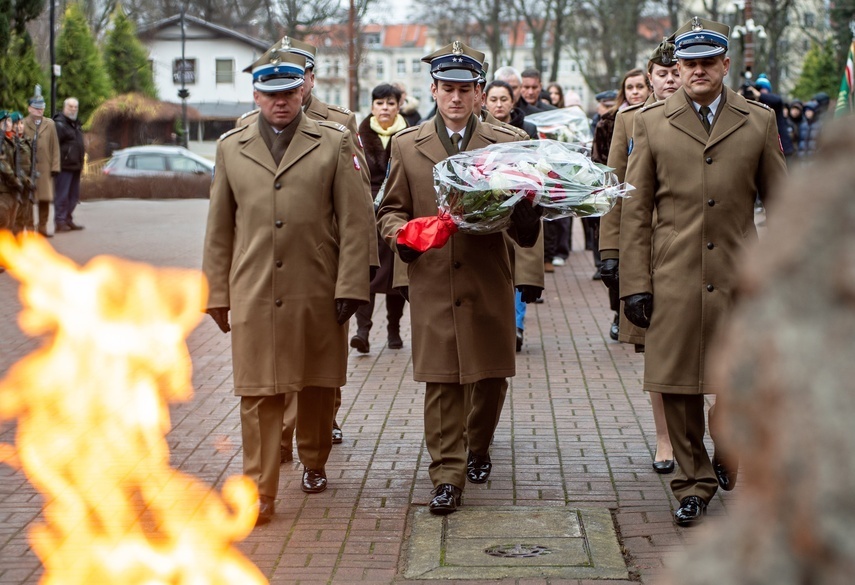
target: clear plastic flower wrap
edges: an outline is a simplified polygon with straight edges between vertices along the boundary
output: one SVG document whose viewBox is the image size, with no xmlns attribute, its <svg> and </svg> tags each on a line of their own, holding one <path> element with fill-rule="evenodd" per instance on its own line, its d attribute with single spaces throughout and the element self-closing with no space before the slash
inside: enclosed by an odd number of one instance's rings
<svg viewBox="0 0 855 585">
<path fill-rule="evenodd" d="M 399 243 L 419 251 L 442 247 L 453 233 L 484 234 L 501 231 L 510 225 L 513 207 L 524 198 L 544 209 L 543 218 L 549 220 L 572 216 L 581 217 L 601 216 L 609 211 L 619 197 L 623 197 L 633 187 L 619 182 L 610 168 L 592 161 L 586 148 L 578 145 L 549 140 L 537 140 L 497 144 L 452 156 L 433 166 L 439 216 L 417 218 L 408 222 L 398 236 Z"/>
<path fill-rule="evenodd" d="M 537 128 L 539 138 L 554 140 L 561 142 L 578 144 L 589 147 L 594 141 L 589 118 L 579 107 L 569 107 L 526 115 L 525 120 L 534 124 Z"/>
</svg>

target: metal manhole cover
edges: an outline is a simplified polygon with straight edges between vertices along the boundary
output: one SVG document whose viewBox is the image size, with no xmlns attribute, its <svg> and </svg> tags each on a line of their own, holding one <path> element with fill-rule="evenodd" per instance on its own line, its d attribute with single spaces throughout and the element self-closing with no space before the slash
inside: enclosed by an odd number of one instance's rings
<svg viewBox="0 0 855 585">
<path fill-rule="evenodd" d="M 488 555 L 503 558 L 529 558 L 538 557 L 549 554 L 552 552 L 548 547 L 540 545 L 535 545 L 516 543 L 518 544 L 509 544 L 493 546 L 488 548 L 483 551 Z"/>
</svg>

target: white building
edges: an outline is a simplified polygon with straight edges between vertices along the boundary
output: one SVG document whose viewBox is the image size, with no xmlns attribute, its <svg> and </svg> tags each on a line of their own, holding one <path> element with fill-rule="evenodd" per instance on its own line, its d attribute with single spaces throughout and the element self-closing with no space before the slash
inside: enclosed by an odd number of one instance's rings
<svg viewBox="0 0 855 585">
<path fill-rule="evenodd" d="M 241 71 L 264 53 L 272 42 L 263 41 L 185 14 L 184 68 L 182 66 L 181 17 L 177 15 L 156 22 L 139 31 L 139 37 L 149 52 L 155 82 L 160 98 L 165 101 L 180 102 L 178 93 L 182 86 L 182 68 L 184 85 L 189 92 L 187 104 L 197 109 L 203 117 L 203 123 L 190 125 L 190 140 L 216 140 L 223 132 L 234 127 L 235 120 L 242 114 L 255 108 L 252 93 L 251 76 Z"/>
</svg>

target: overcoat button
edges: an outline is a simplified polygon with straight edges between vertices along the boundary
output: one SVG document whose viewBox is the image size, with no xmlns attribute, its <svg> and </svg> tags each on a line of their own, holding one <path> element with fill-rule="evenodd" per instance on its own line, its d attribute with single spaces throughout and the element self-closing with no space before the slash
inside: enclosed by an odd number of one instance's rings
<svg viewBox="0 0 855 585">
<path fill-rule="evenodd" d="M 714 290 L 714 286 L 712 284 L 708 284 L 707 287 L 706 287 L 709 292 L 713 292 Z"/>
<path fill-rule="evenodd" d="M 277 182 L 274 184 L 274 188 L 277 190 L 281 189 L 281 183 Z"/>
<path fill-rule="evenodd" d="M 706 164 L 712 164 L 713 160 L 711 157 L 707 157 L 705 160 Z"/>
<path fill-rule="evenodd" d="M 277 299 L 275 300 L 275 304 L 277 307 L 281 307 L 282 305 L 283 304 L 281 299 Z"/>
<path fill-rule="evenodd" d="M 281 260 L 277 260 L 275 264 L 277 268 L 281 268 L 283 266 L 283 262 Z"/>
<path fill-rule="evenodd" d="M 461 302 L 459 299 L 454 301 L 456 302 L 454 303 L 457 307 L 461 306 Z"/>
<path fill-rule="evenodd" d="M 713 199 L 709 199 L 708 201 L 708 205 L 711 207 L 715 206 L 715 201 Z"/>
<path fill-rule="evenodd" d="M 284 225 L 282 221 L 281 220 L 277 220 L 275 223 L 275 225 L 277 228 L 281 228 Z"/>
<path fill-rule="evenodd" d="M 453 263 L 453 267 L 456 269 L 458 269 L 462 266 L 460 262 L 457 261 Z"/>
<path fill-rule="evenodd" d="M 711 250 L 715 247 L 714 244 L 715 243 L 709 242 L 707 244 L 707 248 Z"/>
</svg>

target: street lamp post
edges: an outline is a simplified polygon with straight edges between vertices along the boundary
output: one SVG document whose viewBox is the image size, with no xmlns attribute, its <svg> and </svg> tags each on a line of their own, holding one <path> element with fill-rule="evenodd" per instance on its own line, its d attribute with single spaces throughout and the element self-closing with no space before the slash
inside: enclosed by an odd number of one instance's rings
<svg viewBox="0 0 855 585">
<path fill-rule="evenodd" d="M 51 75 L 51 86 L 50 90 L 51 106 L 51 118 L 56 114 L 56 67 L 55 44 L 55 6 L 56 0 L 50 0 L 49 23 L 50 28 L 49 35 L 49 44 Z"/>
<path fill-rule="evenodd" d="M 752 70 L 754 65 L 755 55 L 755 50 L 754 35 L 756 34 L 759 40 L 765 39 L 767 35 L 764 27 L 755 23 L 753 16 L 753 0 L 735 0 L 733 4 L 737 12 L 742 9 L 745 25 L 735 25 L 732 30 L 733 38 L 743 38 L 743 83 L 749 83 L 753 76 Z"/>
<path fill-rule="evenodd" d="M 185 46 L 186 42 L 185 25 L 186 2 L 182 4 L 180 16 L 181 38 L 181 65 L 179 71 L 181 79 L 181 88 L 178 94 L 182 102 L 182 142 L 184 147 L 188 149 L 188 141 L 189 129 L 187 125 L 187 98 L 190 94 L 186 88 L 186 78 L 187 70 L 185 58 Z"/>
</svg>

